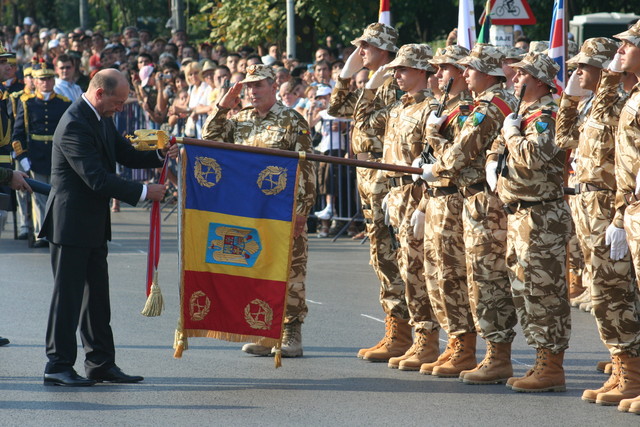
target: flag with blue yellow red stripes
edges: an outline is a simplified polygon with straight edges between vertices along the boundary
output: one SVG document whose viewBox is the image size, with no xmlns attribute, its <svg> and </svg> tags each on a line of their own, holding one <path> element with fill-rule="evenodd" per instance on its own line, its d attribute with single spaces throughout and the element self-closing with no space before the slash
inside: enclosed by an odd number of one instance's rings
<svg viewBox="0 0 640 427">
<path fill-rule="evenodd" d="M 262 336 L 264 344 L 274 346 L 280 344 L 290 268 L 295 205 L 298 175 L 298 159 L 269 155 L 185 145 L 186 154 L 182 159 L 182 187 L 180 240 L 181 250 L 180 317 L 175 344 L 177 358 L 186 345 L 186 337 L 203 336 L 234 341 L 256 341 Z"/>
</svg>

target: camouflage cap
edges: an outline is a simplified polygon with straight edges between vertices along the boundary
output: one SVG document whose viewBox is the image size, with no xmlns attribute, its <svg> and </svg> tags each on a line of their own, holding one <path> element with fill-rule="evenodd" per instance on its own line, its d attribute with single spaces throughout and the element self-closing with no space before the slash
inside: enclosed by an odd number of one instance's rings
<svg viewBox="0 0 640 427">
<path fill-rule="evenodd" d="M 579 53 L 568 60 L 566 64 L 571 65 L 585 64 L 594 66 L 602 69 L 607 67 L 613 58 L 618 48 L 618 43 L 613 39 L 602 37 L 595 38 L 590 38 L 584 41 Z"/>
<path fill-rule="evenodd" d="M 56 75 L 52 64 L 45 62 L 41 62 L 33 65 L 32 68 L 32 77 L 37 79 L 44 78 L 55 77 Z"/>
<path fill-rule="evenodd" d="M 625 40 L 639 48 L 640 46 L 640 19 L 628 30 L 613 36 L 614 37 L 621 40 Z"/>
<path fill-rule="evenodd" d="M 455 45 L 451 45 L 444 48 L 441 48 L 437 50 L 436 54 L 431 61 L 431 64 L 438 65 L 446 64 L 450 64 L 455 66 L 461 69 L 465 68 L 457 62 L 465 57 L 469 55 L 469 50 L 463 46 Z"/>
<path fill-rule="evenodd" d="M 567 52 L 569 57 L 572 57 L 578 54 L 579 50 L 579 46 L 576 42 L 572 40 L 568 40 Z"/>
<path fill-rule="evenodd" d="M 398 48 L 396 45 L 398 38 L 398 33 L 396 29 L 381 23 L 373 23 L 366 27 L 366 28 L 361 36 L 351 42 L 354 46 L 359 46 L 361 42 L 365 42 L 383 50 L 393 52 L 397 52 Z"/>
<path fill-rule="evenodd" d="M 548 50 L 549 48 L 549 42 L 547 41 L 532 41 L 529 46 L 528 54 L 529 53 L 544 52 Z"/>
<path fill-rule="evenodd" d="M 272 68 L 263 64 L 256 64 L 249 66 L 246 70 L 246 78 L 239 83 L 257 82 L 268 78 L 274 81 L 276 80 L 275 72 Z"/>
<path fill-rule="evenodd" d="M 503 60 L 514 59 L 520 60 L 525 56 L 527 52 L 523 49 L 515 47 L 506 47 L 506 46 L 501 48 L 502 52 L 503 52 L 504 56 Z"/>
<path fill-rule="evenodd" d="M 468 56 L 465 57 L 457 62 L 461 65 L 467 66 L 489 75 L 501 77 L 506 77 L 501 67 L 501 62 L 503 58 L 503 54 L 494 46 L 488 44 L 476 43 Z"/>
<path fill-rule="evenodd" d="M 508 65 L 513 68 L 519 68 L 551 87 L 552 92 L 556 91 L 554 79 L 560 69 L 559 65 L 545 53 L 538 52 L 534 53 L 529 53 L 519 62 Z"/>
<path fill-rule="evenodd" d="M 436 69 L 429 63 L 433 56 L 433 52 L 430 46 L 426 44 L 406 44 L 401 47 L 397 53 L 396 57 L 392 62 L 387 65 L 387 68 L 402 67 L 408 67 L 435 73 Z"/>
</svg>

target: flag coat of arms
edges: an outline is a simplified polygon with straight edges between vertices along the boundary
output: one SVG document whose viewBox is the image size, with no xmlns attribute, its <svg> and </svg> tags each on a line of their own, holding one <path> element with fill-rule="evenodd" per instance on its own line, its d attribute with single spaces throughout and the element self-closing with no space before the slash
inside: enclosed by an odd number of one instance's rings
<svg viewBox="0 0 640 427">
<path fill-rule="evenodd" d="M 180 316 L 174 345 L 177 358 L 187 346 L 187 337 L 209 337 L 233 341 L 256 341 L 262 337 L 266 345 L 280 345 L 287 293 L 287 283 L 290 271 L 299 159 L 214 148 L 186 146 L 186 154 L 182 160 L 182 184 L 180 244 Z"/>
</svg>

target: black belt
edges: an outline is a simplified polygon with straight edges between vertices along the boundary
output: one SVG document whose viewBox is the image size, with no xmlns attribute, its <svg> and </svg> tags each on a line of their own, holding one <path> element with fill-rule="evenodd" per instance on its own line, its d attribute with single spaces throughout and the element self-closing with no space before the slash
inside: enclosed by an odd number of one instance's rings
<svg viewBox="0 0 640 427">
<path fill-rule="evenodd" d="M 612 190 L 598 187 L 598 186 L 588 183 L 580 183 L 575 185 L 575 195 L 586 192 L 599 191 L 614 191 Z"/>
<path fill-rule="evenodd" d="M 638 199 L 634 192 L 630 192 L 632 193 L 628 193 L 624 194 L 624 198 L 626 205 L 630 205 L 638 201 Z"/>
<path fill-rule="evenodd" d="M 485 181 L 481 181 L 474 184 L 464 187 L 460 189 L 460 194 L 461 192 L 462 196 L 466 198 L 485 191 Z"/>
<path fill-rule="evenodd" d="M 382 158 L 382 153 L 378 152 L 365 152 L 361 153 L 355 154 L 355 158 L 358 160 L 364 160 L 366 161 L 374 159 L 378 159 Z"/>
<path fill-rule="evenodd" d="M 437 197 L 455 194 L 458 192 L 458 188 L 455 186 L 450 186 L 446 187 L 430 187 L 426 189 L 427 194 L 431 197 Z"/>
<path fill-rule="evenodd" d="M 507 214 L 514 214 L 518 211 L 522 209 L 526 209 L 535 206 L 558 201 L 563 200 L 561 197 L 557 199 L 550 200 L 532 201 L 520 201 L 503 205 L 503 208 Z"/>
<path fill-rule="evenodd" d="M 405 175 L 404 176 L 398 177 L 393 177 L 389 178 L 389 184 L 391 188 L 399 187 L 405 185 L 411 184 L 414 182 L 411 176 Z"/>
</svg>

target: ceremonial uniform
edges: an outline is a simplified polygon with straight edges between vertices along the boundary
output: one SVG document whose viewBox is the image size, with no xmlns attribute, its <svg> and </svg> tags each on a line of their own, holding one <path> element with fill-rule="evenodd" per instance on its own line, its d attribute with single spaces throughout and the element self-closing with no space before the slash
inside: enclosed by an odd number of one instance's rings
<svg viewBox="0 0 640 427">
<path fill-rule="evenodd" d="M 49 92 L 47 100 L 41 92 L 22 94 L 17 105 L 16 117 L 12 137 L 12 145 L 16 155 L 16 159 L 24 166 L 26 159 L 35 180 L 50 183 L 52 147 L 53 135 L 57 125 L 64 113 L 71 104 L 70 100 L 53 92 Z M 34 207 L 34 236 L 38 235 L 42 226 L 47 199 L 46 195 L 35 193 L 32 196 Z M 54 77 L 53 69 L 36 63 L 33 70 L 33 78 Z"/>
<path fill-rule="evenodd" d="M 8 70 L 9 66 L 7 62 L 14 54 L 5 51 L 1 44 L 0 46 L 0 78 L 3 78 L 0 81 L 0 167 L 9 169 L 13 169 L 12 165 L 10 140 L 11 136 L 12 122 L 9 108 L 8 93 L 2 82 L 6 76 L 4 75 Z M 0 210 L 0 235 L 3 229 L 7 216 L 6 211 Z M 8 193 L 11 191 L 9 187 L 4 186 L 0 186 L 0 192 Z"/>
</svg>

